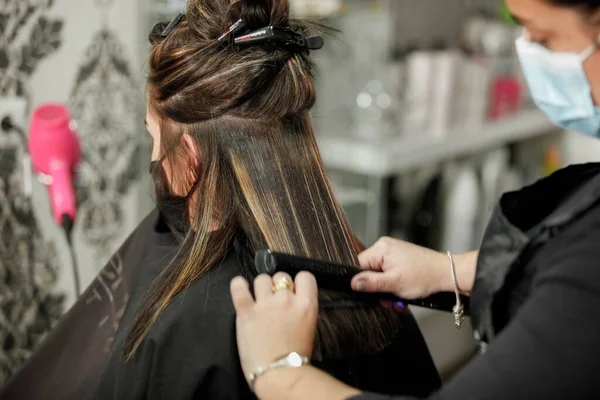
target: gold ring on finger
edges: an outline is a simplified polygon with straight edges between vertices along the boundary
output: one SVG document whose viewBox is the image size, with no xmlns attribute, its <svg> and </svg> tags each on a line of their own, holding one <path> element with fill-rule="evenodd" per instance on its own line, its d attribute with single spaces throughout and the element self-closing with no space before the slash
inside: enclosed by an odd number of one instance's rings
<svg viewBox="0 0 600 400">
<path fill-rule="evenodd" d="M 287 290 L 293 293 L 295 292 L 295 286 L 292 280 L 286 277 L 284 277 L 280 279 L 273 283 L 272 288 L 272 292 L 274 293 L 277 291 L 283 290 Z"/>
</svg>

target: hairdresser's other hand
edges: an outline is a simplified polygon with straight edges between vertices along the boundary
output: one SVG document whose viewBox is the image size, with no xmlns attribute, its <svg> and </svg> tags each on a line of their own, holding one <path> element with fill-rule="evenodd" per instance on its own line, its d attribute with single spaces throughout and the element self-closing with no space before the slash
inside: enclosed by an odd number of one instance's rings
<svg viewBox="0 0 600 400">
<path fill-rule="evenodd" d="M 265 366 L 293 352 L 297 352 L 302 356 L 310 357 L 312 353 L 318 313 L 318 293 L 317 284 L 314 276 L 306 272 L 300 272 L 295 279 L 295 293 L 288 290 L 280 290 L 273 293 L 272 288 L 273 283 L 284 277 L 291 279 L 288 274 L 278 273 L 272 278 L 267 275 L 259 275 L 254 282 L 255 300 L 250 292 L 248 282 L 240 277 L 234 278 L 231 283 L 231 291 L 233 303 L 237 314 L 236 320 L 238 348 L 242 367 L 246 378 L 258 368 Z M 264 376 L 260 376 L 255 383 L 255 389 L 259 393 L 259 386 Z M 263 375 L 268 376 L 270 371 Z"/>
<path fill-rule="evenodd" d="M 352 282 L 352 288 L 359 292 L 384 292 L 393 293 L 401 298 L 410 299 L 423 298 L 444 289 L 442 285 L 450 276 L 449 262 L 446 254 L 419 246 L 403 241 L 387 237 L 383 237 L 372 246 L 359 255 L 359 261 L 362 268 L 368 270 L 355 276 Z"/>
</svg>

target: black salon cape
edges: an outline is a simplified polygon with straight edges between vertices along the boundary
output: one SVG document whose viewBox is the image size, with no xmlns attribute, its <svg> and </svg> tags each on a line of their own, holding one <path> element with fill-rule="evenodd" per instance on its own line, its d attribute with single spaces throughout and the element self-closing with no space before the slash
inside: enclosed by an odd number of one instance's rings
<svg viewBox="0 0 600 400">
<path fill-rule="evenodd" d="M 600 164 L 587 164 L 569 167 L 522 190 L 504 195 L 490 222 L 481 247 L 471 302 L 472 320 L 476 339 L 480 341 L 482 353 L 430 399 L 464 399 L 475 400 L 600 399 Z M 392 397 L 365 393 L 354 400 L 388 400 Z M 397 400 L 408 400 L 408 397 L 393 397 Z"/>
<path fill-rule="evenodd" d="M 240 367 L 235 342 L 235 315 L 229 292 L 230 279 L 241 273 L 242 266 L 235 247 L 231 246 L 226 258 L 177 297 L 152 327 L 133 360 L 127 363 L 122 362 L 124 341 L 134 321 L 134 317 L 143 296 L 151 283 L 168 264 L 177 248 L 177 241 L 157 213 L 153 212 L 138 227 L 97 280 L 65 317 L 24 368 L 7 386 L 1 399 L 121 399 L 126 400 L 149 399 L 255 399 L 248 388 Z M 401 317 L 402 334 L 379 355 L 359 359 L 335 361 L 329 360 L 317 365 L 345 382 L 363 389 L 394 394 L 425 395 L 440 387 L 440 381 L 424 341 L 411 314 L 407 313 Z"/>
</svg>

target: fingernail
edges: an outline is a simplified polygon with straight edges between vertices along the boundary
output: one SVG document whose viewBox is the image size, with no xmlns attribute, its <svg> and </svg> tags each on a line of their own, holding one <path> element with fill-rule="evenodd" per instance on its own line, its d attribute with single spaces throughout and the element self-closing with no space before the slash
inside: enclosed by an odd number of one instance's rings
<svg viewBox="0 0 600 400">
<path fill-rule="evenodd" d="M 355 284 L 355 290 L 358 291 L 363 291 L 367 289 L 367 282 L 363 280 L 357 280 Z"/>
</svg>

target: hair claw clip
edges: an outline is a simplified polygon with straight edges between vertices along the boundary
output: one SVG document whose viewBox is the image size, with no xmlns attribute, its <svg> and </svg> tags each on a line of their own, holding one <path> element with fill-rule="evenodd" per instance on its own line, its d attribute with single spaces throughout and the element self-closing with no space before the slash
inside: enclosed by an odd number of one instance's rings
<svg viewBox="0 0 600 400">
<path fill-rule="evenodd" d="M 161 38 L 166 38 L 181 21 L 185 15 L 184 13 L 180 13 L 171 21 L 161 34 Z"/>
<path fill-rule="evenodd" d="M 242 19 L 239 19 L 239 20 L 229 27 L 227 31 L 226 31 L 217 39 L 219 43 L 223 43 L 227 41 L 227 39 L 231 36 L 233 36 L 245 27 L 245 24 Z"/>
<path fill-rule="evenodd" d="M 269 26 L 248 33 L 234 39 L 235 43 L 239 45 L 247 44 L 248 45 L 252 45 L 264 42 L 276 42 L 288 47 L 295 47 L 300 49 L 313 50 L 318 50 L 322 48 L 324 44 L 324 39 L 320 36 L 305 37 L 293 31 L 289 28 L 285 28 L 277 26 Z"/>
</svg>

